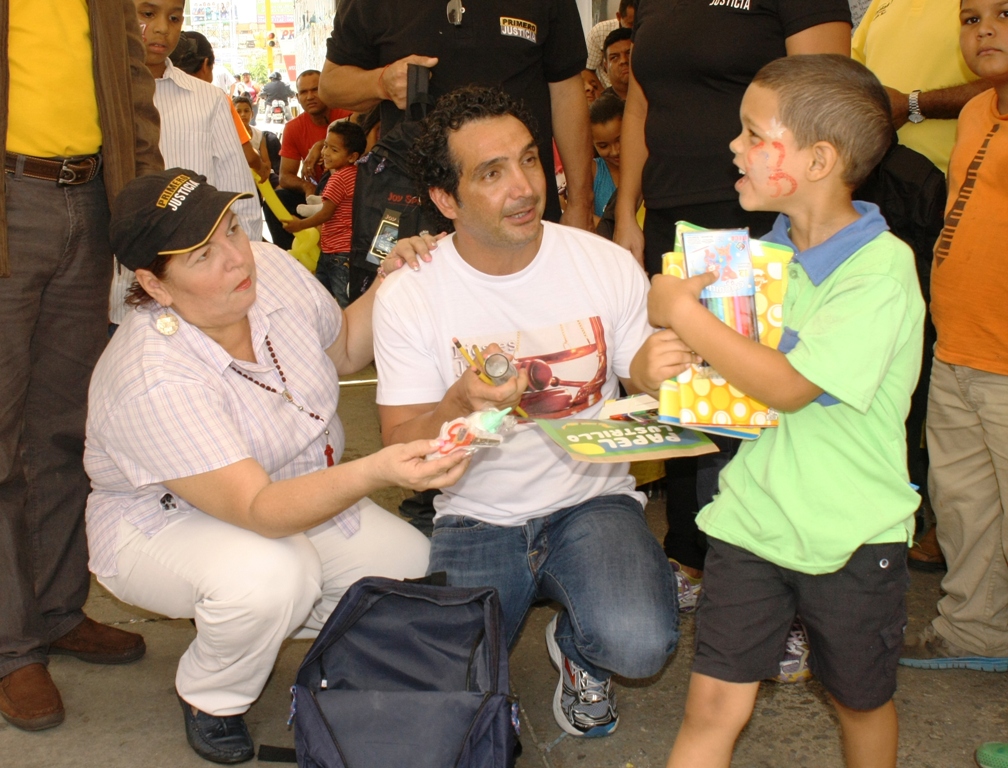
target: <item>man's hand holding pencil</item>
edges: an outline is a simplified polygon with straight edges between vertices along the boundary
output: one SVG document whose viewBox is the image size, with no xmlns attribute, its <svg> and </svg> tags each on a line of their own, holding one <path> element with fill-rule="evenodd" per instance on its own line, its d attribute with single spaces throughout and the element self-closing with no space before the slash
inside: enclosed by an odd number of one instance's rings
<svg viewBox="0 0 1008 768">
<path fill-rule="evenodd" d="M 528 387 L 528 378 L 526 370 L 519 370 L 516 376 L 496 387 L 482 368 L 485 357 L 495 353 L 504 354 L 498 345 L 492 344 L 481 350 L 476 347 L 468 351 L 458 340 L 453 338 L 454 343 L 469 367 L 450 389 L 457 391 L 453 395 L 460 399 L 467 414 L 489 406 L 499 409 L 511 407 L 519 417 L 528 418 L 528 414 L 519 406 L 522 395 Z"/>
</svg>

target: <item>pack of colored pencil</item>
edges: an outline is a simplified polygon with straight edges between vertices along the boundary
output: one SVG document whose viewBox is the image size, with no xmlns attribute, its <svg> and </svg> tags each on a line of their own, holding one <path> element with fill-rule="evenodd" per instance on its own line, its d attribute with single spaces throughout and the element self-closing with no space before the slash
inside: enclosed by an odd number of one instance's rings
<svg viewBox="0 0 1008 768">
<path fill-rule="evenodd" d="M 750 239 L 747 230 L 706 230 L 686 222 L 677 222 L 677 236 L 674 250 L 663 255 L 663 273 L 685 278 L 708 272 L 715 272 L 719 278 L 701 293 L 701 302 L 717 317 L 735 330 L 765 346 L 776 348 L 782 335 L 782 305 L 787 279 L 786 265 L 793 255 L 790 249 L 774 244 Z M 742 428 L 748 437 L 756 429 L 777 426 L 777 414 L 773 409 L 739 391 L 707 364 L 695 364 L 676 378 L 662 383 L 659 400 L 659 419 L 665 422 L 700 427 L 708 425 L 731 429 Z"/>
<path fill-rule="evenodd" d="M 720 320 L 740 333 L 758 342 L 759 336 L 755 300 L 755 285 L 748 229 L 731 230 L 713 230 L 686 232 L 681 234 L 687 277 L 710 272 L 717 274 L 718 280 L 701 293 L 701 302 Z"/>
</svg>

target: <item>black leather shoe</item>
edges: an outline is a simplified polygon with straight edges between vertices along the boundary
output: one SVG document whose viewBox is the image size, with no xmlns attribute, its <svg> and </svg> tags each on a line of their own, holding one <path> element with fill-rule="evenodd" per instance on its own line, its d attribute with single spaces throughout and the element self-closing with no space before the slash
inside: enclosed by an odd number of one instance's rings
<svg viewBox="0 0 1008 768">
<path fill-rule="evenodd" d="M 254 757 L 254 745 L 242 715 L 219 717 L 210 715 L 198 710 L 194 714 L 192 706 L 178 695 L 183 712 L 187 739 L 190 745 L 199 756 L 209 761 L 224 764 L 233 764 L 247 761 Z"/>
</svg>

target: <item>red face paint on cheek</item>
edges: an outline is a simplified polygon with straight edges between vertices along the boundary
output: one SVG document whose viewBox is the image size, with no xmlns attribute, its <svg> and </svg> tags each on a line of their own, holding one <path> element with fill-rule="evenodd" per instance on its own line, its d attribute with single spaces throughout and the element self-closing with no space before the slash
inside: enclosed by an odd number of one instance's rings
<svg viewBox="0 0 1008 768">
<path fill-rule="evenodd" d="M 783 171 L 774 171 L 768 179 L 773 188 L 770 196 L 774 198 L 793 195 L 797 189 L 798 185 L 795 179 Z"/>
<path fill-rule="evenodd" d="M 774 172 L 769 176 L 769 181 L 773 187 L 771 194 L 772 197 L 788 196 L 793 194 L 797 189 L 798 185 L 795 179 L 781 169 L 781 167 L 786 157 L 786 150 L 783 144 L 779 141 L 775 141 L 771 144 L 778 154 L 777 160 L 774 166 Z"/>
</svg>

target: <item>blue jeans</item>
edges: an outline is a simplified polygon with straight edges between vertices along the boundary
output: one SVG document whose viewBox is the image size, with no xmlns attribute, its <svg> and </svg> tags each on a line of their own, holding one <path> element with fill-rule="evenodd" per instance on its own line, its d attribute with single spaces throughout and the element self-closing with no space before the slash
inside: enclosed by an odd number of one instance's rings
<svg viewBox="0 0 1008 768">
<path fill-rule="evenodd" d="M 544 597 L 561 603 L 555 638 L 562 652 L 598 680 L 616 674 L 632 679 L 657 674 L 680 638 L 675 583 L 667 558 L 647 526 L 639 501 L 624 494 L 599 497 L 514 527 L 497 526 L 461 516 L 440 516 L 434 524 L 429 572 L 445 571 L 450 586 L 495 586 L 501 598 L 508 648 L 513 647 L 531 603 Z"/>
<path fill-rule="evenodd" d="M 350 268 L 349 263 L 349 253 L 334 254 L 321 252 L 315 273 L 317 278 L 336 299 L 341 308 L 346 309 L 350 302 L 349 295 Z"/>
</svg>

